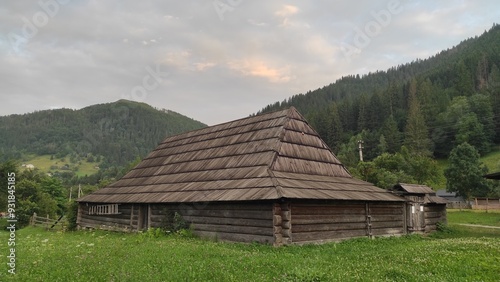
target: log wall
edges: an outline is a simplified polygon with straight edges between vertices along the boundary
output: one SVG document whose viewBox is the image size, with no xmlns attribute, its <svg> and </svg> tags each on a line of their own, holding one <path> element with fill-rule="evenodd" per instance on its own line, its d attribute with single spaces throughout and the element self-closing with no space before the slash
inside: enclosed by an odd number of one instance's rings
<svg viewBox="0 0 500 282">
<path fill-rule="evenodd" d="M 434 231 L 438 228 L 436 225 L 438 222 L 447 223 L 447 218 L 446 205 L 444 204 L 427 204 L 424 206 L 425 220 L 425 232 L 429 232 Z"/>
<path fill-rule="evenodd" d="M 356 237 L 391 235 L 398 235 L 405 234 L 405 226 L 404 203 L 390 203 L 343 201 L 337 201 L 335 202 L 324 202 L 292 203 L 291 209 L 292 215 L 292 242 L 297 243 L 322 242 L 339 240 Z"/>
<path fill-rule="evenodd" d="M 133 204 L 122 204 L 118 205 L 118 214 L 93 215 L 89 215 L 89 208 L 93 206 L 100 205 L 105 205 L 103 204 L 95 204 L 79 203 L 79 209 L 78 214 L 77 223 L 80 228 L 94 228 L 110 230 L 132 230 L 136 228 L 136 226 L 131 225 L 131 214 L 133 211 Z"/>
<path fill-rule="evenodd" d="M 151 209 L 151 216 L 150 220 L 151 227 L 160 227 L 167 211 L 168 210 L 180 213 L 185 221 L 190 225 L 196 235 L 203 237 L 219 240 L 245 242 L 273 243 L 273 222 L 272 203 L 212 203 L 208 204 L 198 203 L 190 204 L 170 205 L 154 204 L 150 205 Z"/>
<path fill-rule="evenodd" d="M 219 240 L 229 241 L 271 243 L 277 246 L 295 243 L 321 242 L 334 241 L 355 237 L 366 237 L 390 235 L 401 235 L 406 233 L 405 210 L 405 203 L 348 201 L 297 201 L 276 203 L 266 202 L 255 202 L 215 203 L 205 204 L 199 203 L 189 204 L 119 204 L 119 215 L 88 215 L 88 205 L 84 203 L 80 204 L 78 223 L 80 227 L 87 227 L 116 230 L 130 230 L 134 231 L 154 227 L 161 227 L 168 213 L 178 212 L 198 236 Z M 446 218 L 444 205 L 426 206 L 426 221 L 430 230 L 435 229 L 435 223 Z"/>
</svg>

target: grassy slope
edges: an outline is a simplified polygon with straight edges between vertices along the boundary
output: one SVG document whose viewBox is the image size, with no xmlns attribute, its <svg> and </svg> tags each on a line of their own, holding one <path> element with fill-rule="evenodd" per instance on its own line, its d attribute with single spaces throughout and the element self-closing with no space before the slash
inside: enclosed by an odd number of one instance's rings
<svg viewBox="0 0 500 282">
<path fill-rule="evenodd" d="M 66 160 L 62 161 L 61 159 L 55 159 L 51 160 L 51 155 L 30 155 L 23 160 L 23 164 L 32 164 L 43 172 L 53 172 L 57 169 L 51 169 L 51 166 L 56 166 L 60 168 L 66 164 L 68 164 L 70 168 L 77 167 L 79 170 L 75 171 L 76 175 L 81 176 L 90 175 L 95 173 L 99 170 L 95 167 L 99 165 L 99 163 L 90 163 L 85 160 L 81 160 L 81 164 L 75 163 L 71 163 L 68 156 L 64 158 Z M 65 172 L 61 168 L 56 170 L 60 172 Z M 19 169 L 24 169 L 23 167 Z"/>
<path fill-rule="evenodd" d="M 47 232 L 37 229 L 29 228 L 17 231 L 17 276 L 8 275 L 6 263 L 0 269 L 0 281 L 7 281 L 404 281 L 498 281 L 500 277 L 500 231 L 485 229 L 481 233 L 468 229 L 455 229 L 451 232 L 428 237 L 408 236 L 397 238 L 359 239 L 321 245 L 294 246 L 275 248 L 266 245 L 250 244 L 222 243 L 175 236 L 154 238 L 139 234 L 126 234 L 102 232 L 81 232 L 65 233 Z M 0 232 L 0 253 L 5 261 L 7 253 L 7 232 Z M 456 220 L 450 217 L 452 223 Z"/>
<path fill-rule="evenodd" d="M 481 157 L 481 162 L 483 162 L 488 168 L 490 172 L 493 172 L 500 171 L 500 147 L 496 146 L 498 147 L 493 148 L 492 152 L 489 153 L 484 156 Z M 448 166 L 448 160 L 446 159 L 441 159 L 437 160 L 439 172 L 442 177 L 441 176 L 440 182 L 435 186 L 437 187 L 432 187 L 436 190 L 441 189 L 446 189 L 446 179 L 444 176 L 444 171 Z"/>
</svg>

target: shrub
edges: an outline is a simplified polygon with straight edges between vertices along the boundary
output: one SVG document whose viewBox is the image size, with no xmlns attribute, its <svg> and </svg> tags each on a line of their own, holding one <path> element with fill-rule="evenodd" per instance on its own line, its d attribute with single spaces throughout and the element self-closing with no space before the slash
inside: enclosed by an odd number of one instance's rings
<svg viewBox="0 0 500 282">
<path fill-rule="evenodd" d="M 161 225 L 160 228 L 165 231 L 168 232 L 177 232 L 181 230 L 186 229 L 189 227 L 188 223 L 183 219 L 181 214 L 175 211 L 169 210 L 163 210 L 164 216 L 161 221 Z"/>
<path fill-rule="evenodd" d="M 67 230 L 72 231 L 76 230 L 77 228 L 77 220 L 78 208 L 78 204 L 76 201 L 72 201 L 68 206 L 67 211 L 67 216 L 66 216 L 68 224 L 67 226 Z"/>
</svg>

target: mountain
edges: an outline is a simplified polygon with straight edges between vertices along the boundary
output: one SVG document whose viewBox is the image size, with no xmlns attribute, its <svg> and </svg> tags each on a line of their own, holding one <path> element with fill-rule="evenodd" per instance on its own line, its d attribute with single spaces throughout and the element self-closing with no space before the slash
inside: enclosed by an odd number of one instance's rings
<svg viewBox="0 0 500 282">
<path fill-rule="evenodd" d="M 500 142 L 500 25 L 494 24 L 492 28 L 481 35 L 463 41 L 458 45 L 424 60 L 418 60 L 383 71 L 378 71 L 364 75 L 351 75 L 343 77 L 331 84 L 307 93 L 295 95 L 286 100 L 266 106 L 259 113 L 273 111 L 294 106 L 308 119 L 311 124 L 334 151 L 344 157 L 356 150 L 358 140 L 363 140 L 365 157 L 369 160 L 383 152 L 392 152 L 399 151 L 402 145 L 439 157 L 447 157 L 452 148 L 458 144 L 466 141 L 472 144 L 483 154 Z"/>
<path fill-rule="evenodd" d="M 0 116 L 0 157 L 4 160 L 10 158 L 19 159 L 26 154 L 49 155 L 59 158 L 69 155 L 74 158 L 98 158 L 103 166 L 122 166 L 137 158 L 144 156 L 166 137 L 188 131 L 205 127 L 206 125 L 175 112 L 167 110 L 158 110 L 146 104 L 123 100 L 112 103 L 94 105 L 79 110 L 67 109 L 46 110 L 20 115 Z"/>
</svg>

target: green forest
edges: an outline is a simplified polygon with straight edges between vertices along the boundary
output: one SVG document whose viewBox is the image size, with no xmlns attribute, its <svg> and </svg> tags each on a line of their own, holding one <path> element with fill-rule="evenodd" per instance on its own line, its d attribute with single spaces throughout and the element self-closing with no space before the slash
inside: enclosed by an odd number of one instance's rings
<svg viewBox="0 0 500 282">
<path fill-rule="evenodd" d="M 419 60 L 392 68 L 386 71 L 379 71 L 362 76 L 356 75 L 346 76 L 329 85 L 307 93 L 295 95 L 284 101 L 275 103 L 264 108 L 259 112 L 267 112 L 294 106 L 302 113 L 335 152 L 341 151 L 341 146 L 349 141 L 352 136 L 363 134 L 366 159 L 372 159 L 383 151 L 396 152 L 405 144 L 413 149 L 427 151 L 435 157 L 446 157 L 457 144 L 466 141 L 472 144 L 483 154 L 489 152 L 494 144 L 500 144 L 500 25 L 494 25 L 490 30 L 478 37 L 468 39 L 453 47 L 425 60 Z"/>
<path fill-rule="evenodd" d="M 465 40 L 456 46 L 424 60 L 418 60 L 383 71 L 378 71 L 364 75 L 352 75 L 346 76 L 327 86 L 302 94 L 295 95 L 286 100 L 266 106 L 259 113 L 273 111 L 294 106 L 301 112 L 336 155 L 354 174 L 387 189 L 398 182 L 410 182 L 433 185 L 440 182 L 436 160 L 448 159 L 459 145 L 466 143 L 478 158 L 499 149 L 500 139 L 500 26 L 496 23 L 492 28 L 479 36 Z M 499 195 L 498 188 L 490 187 L 477 190 L 476 196 Z M 478 163 L 477 174 L 500 170 L 500 161 L 490 168 Z M 359 161 L 358 146 L 362 147 L 364 162 Z M 448 183 L 447 188 L 452 191 L 457 189 Z M 475 186 L 486 187 L 483 180 Z"/>
<path fill-rule="evenodd" d="M 72 156 L 87 159 L 91 154 L 95 158 L 102 158 L 104 167 L 111 165 L 123 166 L 138 157 L 143 157 L 153 148 L 167 136 L 173 135 L 207 126 L 175 112 L 166 110 L 158 110 L 146 104 L 123 100 L 113 103 L 94 105 L 79 110 L 67 109 L 47 110 L 21 115 L 0 116 L 0 161 L 11 159 L 22 159 L 24 154 L 51 155 L 57 158 Z"/>
</svg>

